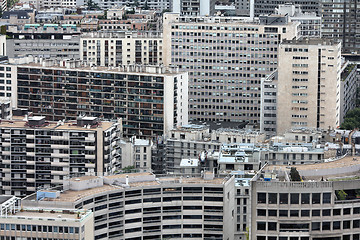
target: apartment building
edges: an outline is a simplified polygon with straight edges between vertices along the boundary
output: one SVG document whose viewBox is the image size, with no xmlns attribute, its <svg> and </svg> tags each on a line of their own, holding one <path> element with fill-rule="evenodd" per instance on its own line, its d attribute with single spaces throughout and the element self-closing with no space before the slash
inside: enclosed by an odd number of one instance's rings
<svg viewBox="0 0 360 240">
<path fill-rule="evenodd" d="M 340 93 L 341 104 L 340 107 L 340 119 L 341 123 L 342 123 L 347 112 L 355 108 L 356 107 L 357 89 L 358 84 L 357 71 L 357 65 L 351 63 L 347 61 L 343 64 L 341 72 Z"/>
<path fill-rule="evenodd" d="M 322 4 L 321 6 L 322 1 L 318 0 L 313 0 L 309 1 L 305 0 L 282 0 L 276 1 L 258 0 L 254 0 L 254 15 L 257 17 L 261 15 L 268 15 L 274 13 L 275 9 L 280 5 L 287 4 L 293 4 L 301 6 L 302 10 L 305 12 L 315 12 L 318 16 L 321 15 L 322 11 Z"/>
<path fill-rule="evenodd" d="M 323 23 L 322 24 L 322 28 L 323 36 L 327 38 L 335 39 L 342 42 L 342 46 L 343 52 L 352 53 L 358 53 L 360 49 L 360 37 L 359 33 L 360 27 L 357 20 L 360 16 L 360 12 L 358 11 L 359 5 L 358 1 L 353 0 L 347 1 L 343 0 L 337 1 L 322 0 L 322 11 L 321 11 Z"/>
<path fill-rule="evenodd" d="M 5 119 L 7 120 L 12 118 L 12 106 L 10 98 L 2 97 L 0 99 L 0 119 Z"/>
<path fill-rule="evenodd" d="M 82 34 L 80 41 L 80 48 L 81 50 L 80 59 L 90 66 L 94 65 L 97 66 L 116 66 L 134 64 L 142 64 L 159 65 L 163 63 L 163 39 L 161 33 L 153 32 L 140 33 L 136 32 L 127 32 L 111 33 L 103 32 Z"/>
<path fill-rule="evenodd" d="M 275 10 L 275 14 L 285 15 L 286 14 L 288 15 L 291 21 L 298 21 L 301 23 L 300 28 L 300 35 L 305 38 L 321 38 L 321 16 L 317 16 L 315 12 L 304 12 L 302 11 L 302 7 L 300 5 L 288 4 L 282 4 L 284 5 L 279 5 Z"/>
<path fill-rule="evenodd" d="M 277 113 L 277 99 L 278 75 L 278 71 L 277 69 L 266 77 L 261 80 L 261 93 L 260 116 L 260 132 L 266 134 L 267 137 L 272 137 L 276 135 L 276 129 L 277 121 L 276 123 Z"/>
<path fill-rule="evenodd" d="M 120 146 L 122 154 L 121 159 L 122 159 L 120 167 L 124 168 L 129 167 L 134 167 L 135 170 L 141 172 L 152 172 L 152 147 L 153 145 L 151 139 L 138 139 L 135 137 L 133 137 L 128 140 L 124 140 L 120 142 Z"/>
<path fill-rule="evenodd" d="M 61 25 L 55 24 L 26 24 L 24 25 L 7 26 L 7 34 L 10 38 L 7 41 L 7 49 L 6 55 L 10 57 L 18 57 L 30 55 L 34 57 L 55 58 L 61 59 L 68 58 L 72 58 L 79 59 L 80 57 L 79 51 L 80 29 L 75 25 L 65 24 Z"/>
<path fill-rule="evenodd" d="M 292 240 L 315 240 L 331 239 L 342 240 L 359 239 L 360 233 L 360 219 L 359 221 L 360 207 L 358 199 L 358 192 L 359 180 L 353 177 L 359 171 L 360 165 L 357 159 L 352 157 L 347 157 L 342 159 L 330 162 L 317 164 L 296 166 L 296 169 L 302 178 L 302 182 L 292 179 L 289 165 L 277 166 L 268 165 L 263 167 L 250 182 L 251 188 L 251 216 L 250 239 L 256 239 L 263 240 L 267 239 Z"/>
<path fill-rule="evenodd" d="M 340 106 L 342 102 L 340 98 L 341 66 L 341 44 L 332 40 L 318 39 L 303 39 L 305 40 L 284 41 L 280 44 L 279 51 L 278 83 L 277 102 L 277 134 L 282 134 L 288 129 L 296 127 L 320 128 L 324 129 L 335 128 L 340 125 Z"/>
<path fill-rule="evenodd" d="M 47 206 L 61 206 L 66 209 L 92 209 L 94 214 L 95 239 L 192 239 L 233 239 L 234 213 L 234 177 L 218 178 L 214 177 L 212 173 L 205 173 L 203 177 L 170 177 L 157 177 L 150 173 L 135 173 L 107 176 L 102 178 L 94 177 L 83 177 L 71 179 L 68 184 L 58 196 L 48 197 L 37 199 L 35 194 L 23 200 L 23 207 L 30 207 L 47 208 Z"/>
<path fill-rule="evenodd" d="M 27 209 L 22 207 L 20 198 L 12 196 L 1 196 L 0 201 L 1 210 L 0 219 L 0 238 L 5 239 L 21 238 L 22 239 L 56 239 L 87 240 L 94 239 L 94 222 L 93 213 L 88 210 L 77 210 L 76 212 L 72 211 L 57 209 L 52 206 L 51 208 L 47 210 L 36 208 Z"/>
<path fill-rule="evenodd" d="M 114 68 L 99 67 L 95 68 L 81 66 L 80 61 L 68 60 L 70 61 L 40 60 L 43 62 L 17 65 L 17 76 L 13 77 L 18 81 L 18 107 L 27 108 L 35 114 L 41 114 L 48 120 L 57 121 L 65 118 L 71 120 L 82 114 L 87 116 L 100 117 L 104 119 L 114 119 L 123 118 L 124 136 L 129 137 L 133 136 L 150 137 L 160 136 L 167 133 L 175 126 L 187 124 L 187 85 L 188 77 L 187 73 L 180 73 L 177 69 L 154 66 L 137 66 L 131 65 Z"/>
<path fill-rule="evenodd" d="M 4 194 L 22 197 L 35 192 L 38 188 L 47 188 L 62 184 L 64 179 L 73 174 L 81 175 L 95 173 L 111 173 L 114 162 L 120 161 L 118 147 L 117 147 L 120 135 L 121 124 L 109 122 L 102 122 L 92 117 L 80 117 L 77 122 L 47 122 L 44 117 L 36 116 L 25 119 L 8 121 L 2 120 L 0 124 L 1 138 L 1 143 L 2 147 L 1 152 L 2 157 L 1 162 L 2 173 L 1 178 L 1 193 Z"/>
<path fill-rule="evenodd" d="M 172 0 L 172 12 L 174 13 L 178 13 L 182 16 L 211 16 L 215 14 L 215 1 L 213 0 L 198 0 L 194 1 L 184 0 Z"/>
<path fill-rule="evenodd" d="M 163 48 L 164 61 L 166 65 L 173 64 L 177 65 L 182 69 L 189 72 L 189 120 L 217 122 L 225 121 L 234 122 L 248 122 L 257 125 L 260 119 L 260 92 L 261 80 L 277 68 L 279 43 L 285 39 L 298 38 L 299 23 L 289 22 L 285 16 L 276 23 L 262 23 L 258 21 L 252 22 L 243 18 L 231 17 L 182 17 L 178 14 L 166 13 L 164 17 L 164 39 Z M 265 16 L 262 21 L 266 20 Z"/>
<path fill-rule="evenodd" d="M 168 0 L 142 0 L 138 1 L 134 0 L 94 0 L 95 3 L 102 9 L 111 9 L 116 7 L 125 6 L 135 6 L 143 8 L 144 8 L 146 5 L 148 9 L 156 10 L 160 12 L 161 12 L 165 10 L 171 9 L 171 2 Z"/>
<path fill-rule="evenodd" d="M 7 64 L 8 60 L 4 60 L 0 62 L 0 97 L 3 98 L 9 98 L 11 102 L 11 107 L 17 108 L 17 82 L 15 77 L 17 74 L 17 70 L 16 66 L 11 66 Z"/>
</svg>

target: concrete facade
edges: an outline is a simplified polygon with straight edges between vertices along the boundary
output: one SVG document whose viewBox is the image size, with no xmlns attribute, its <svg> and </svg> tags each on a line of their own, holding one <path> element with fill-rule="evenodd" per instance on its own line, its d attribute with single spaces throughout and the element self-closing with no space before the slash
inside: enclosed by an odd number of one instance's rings
<svg viewBox="0 0 360 240">
<path fill-rule="evenodd" d="M 288 129 L 296 127 L 320 128 L 324 129 L 335 128 L 340 125 L 340 86 L 341 60 L 340 56 L 341 52 L 341 44 L 328 40 L 321 40 L 309 39 L 311 40 L 288 41 L 284 42 L 280 45 L 279 52 L 277 111 L 277 135 L 283 134 Z"/>
<path fill-rule="evenodd" d="M 140 64 L 161 65 L 163 62 L 163 40 L 161 33 L 155 33 L 148 32 L 142 35 L 135 32 L 121 32 L 119 33 L 91 33 L 82 35 L 80 41 L 80 59 L 90 66 L 116 66 L 132 64 Z"/>
<path fill-rule="evenodd" d="M 182 17 L 178 14 L 166 13 L 164 17 L 164 41 L 163 45 L 164 63 L 168 65 L 173 64 L 177 65 L 182 69 L 189 72 L 189 120 L 219 122 L 225 121 L 234 122 L 249 122 L 257 125 L 260 118 L 260 93 L 261 79 L 276 69 L 278 60 L 277 52 L 279 43 L 285 39 L 297 38 L 299 23 L 288 23 L 286 18 L 282 18 L 280 23 L 272 24 L 259 24 L 259 22 L 253 22 L 248 19 L 232 17 Z"/>
</svg>

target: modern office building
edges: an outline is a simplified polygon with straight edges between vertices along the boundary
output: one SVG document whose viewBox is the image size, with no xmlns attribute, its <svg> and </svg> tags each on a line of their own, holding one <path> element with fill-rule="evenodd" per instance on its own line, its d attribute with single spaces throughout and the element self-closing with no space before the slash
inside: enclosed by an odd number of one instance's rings
<svg viewBox="0 0 360 240">
<path fill-rule="evenodd" d="M 0 218 L 0 238 L 5 239 L 13 239 L 17 238 L 22 239 L 49 239 L 84 240 L 94 239 L 94 220 L 93 213 L 88 210 L 79 210 L 73 211 L 57 209 L 53 206 L 49 206 L 46 210 L 38 208 L 33 208 L 29 209 L 23 207 L 19 198 L 12 196 L 4 195 L 0 197 L 0 205 L 1 209 Z"/>
<path fill-rule="evenodd" d="M 189 120 L 217 122 L 227 121 L 232 122 L 248 122 L 258 124 L 260 117 L 260 92 L 261 80 L 277 68 L 279 43 L 286 39 L 290 40 L 298 37 L 299 22 L 288 22 L 286 17 L 279 19 L 277 23 L 266 22 L 267 16 L 260 21 L 253 22 L 247 19 L 234 17 L 182 17 L 178 14 L 166 13 L 164 17 L 164 38 L 163 47 L 164 63 L 168 65 L 173 64 L 177 65 L 182 69 L 189 72 Z"/>
<path fill-rule="evenodd" d="M 120 153 L 117 146 L 120 139 L 121 123 L 99 121 L 95 118 L 91 117 L 81 117 L 75 122 L 47 122 L 44 117 L 29 117 L 23 120 L 2 120 L 0 124 L 1 138 L 1 169 L 2 173 L 1 178 L 1 194 L 13 195 L 23 197 L 34 192 L 38 189 L 43 188 L 47 188 L 63 184 L 63 180 L 74 174 L 79 175 L 99 173 L 99 175 L 113 172 L 112 171 L 113 164 L 119 160 Z"/>
<path fill-rule="evenodd" d="M 275 14 L 285 15 L 287 14 L 288 15 L 290 20 L 293 21 L 297 21 L 301 23 L 300 28 L 300 35 L 305 38 L 321 38 L 321 26 L 322 22 L 320 16 L 317 16 L 315 12 L 304 12 L 302 11 L 302 7 L 300 5 L 288 4 L 282 4 L 284 5 L 279 5 L 275 10 Z"/>
<path fill-rule="evenodd" d="M 54 60 L 41 60 L 42 64 L 36 63 L 17 65 L 17 76 L 12 77 L 18 81 L 18 108 L 27 108 L 35 114 L 41 114 L 48 120 L 57 121 L 65 118 L 71 120 L 80 115 L 99 117 L 107 120 L 122 118 L 125 136 L 153 137 L 165 134 L 175 126 L 187 125 L 187 109 L 188 105 L 187 90 L 188 74 L 179 72 L 178 69 L 155 66 L 138 66 L 130 65 L 114 68 L 96 67 L 98 68 L 81 66 L 80 61 L 71 60 L 58 62 Z"/>
<path fill-rule="evenodd" d="M 302 39 L 304 40 L 283 41 L 279 48 L 278 84 L 277 99 L 277 134 L 282 134 L 288 129 L 299 127 L 316 128 L 326 129 L 331 128 L 335 128 L 340 125 L 340 109 L 341 101 L 340 96 L 341 68 L 341 44 L 333 40 L 319 39 Z"/>
<path fill-rule="evenodd" d="M 296 169 L 291 171 L 291 167 L 295 167 L 290 165 L 275 166 L 267 165 L 262 168 L 250 182 L 251 188 L 251 216 L 250 239 L 267 240 L 265 239 L 294 240 L 322 240 L 326 239 L 343 240 L 354 240 L 360 238 L 360 204 L 358 200 L 359 192 L 359 180 L 355 178 L 360 168 L 359 160 L 355 157 L 346 157 L 339 160 L 329 162 L 310 165 L 296 165 Z M 299 182 L 291 173 L 297 171 L 303 180 Z"/>
<path fill-rule="evenodd" d="M 7 34 L 10 38 L 7 41 L 7 50 L 6 55 L 10 57 L 18 57 L 30 55 L 34 57 L 55 58 L 59 59 L 70 58 L 79 59 L 80 57 L 79 51 L 80 37 L 80 29 L 75 25 L 65 24 L 61 25 L 55 24 L 27 24 L 23 25 L 13 25 L 7 26 Z"/>
<path fill-rule="evenodd" d="M 82 34 L 80 42 L 80 59 L 84 61 L 85 64 L 92 66 L 116 66 L 134 64 L 142 64 L 159 65 L 163 63 L 163 39 L 161 33 L 153 32 L 147 32 L 141 33 L 128 31 L 128 32 L 109 33 L 105 32 L 91 33 Z"/>
<path fill-rule="evenodd" d="M 97 177 L 83 177 L 71 179 L 58 196 L 51 196 L 38 199 L 35 194 L 23 200 L 24 207 L 48 208 L 48 206 L 61 206 L 66 209 L 90 209 L 94 212 L 95 239 L 198 239 L 233 239 L 234 233 L 233 229 L 235 216 L 234 201 L 234 177 L 217 178 L 211 173 L 207 172 L 201 177 L 158 177 L 150 173 L 139 173 L 114 175 L 101 178 Z M 36 195 L 47 194 L 47 191 L 41 191 Z"/>
<path fill-rule="evenodd" d="M 322 6 L 321 12 L 322 18 L 322 27 L 323 37 L 334 39 L 342 42 L 342 46 L 343 52 L 352 53 L 360 53 L 360 27 L 358 23 L 358 20 L 360 16 L 359 5 L 358 1 L 352 0 L 341 0 L 337 1 L 327 0 L 321 0 Z"/>
</svg>

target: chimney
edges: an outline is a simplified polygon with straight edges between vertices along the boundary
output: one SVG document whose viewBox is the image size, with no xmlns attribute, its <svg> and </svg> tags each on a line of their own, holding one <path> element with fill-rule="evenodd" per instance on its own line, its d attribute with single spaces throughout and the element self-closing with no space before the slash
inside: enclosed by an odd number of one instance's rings
<svg viewBox="0 0 360 240">
<path fill-rule="evenodd" d="M 126 185 L 129 186 L 129 177 L 130 176 L 126 175 Z"/>
</svg>

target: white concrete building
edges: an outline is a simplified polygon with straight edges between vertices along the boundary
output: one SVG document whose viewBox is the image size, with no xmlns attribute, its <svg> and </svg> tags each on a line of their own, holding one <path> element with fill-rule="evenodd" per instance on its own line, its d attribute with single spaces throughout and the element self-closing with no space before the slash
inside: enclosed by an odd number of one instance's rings
<svg viewBox="0 0 360 240">
<path fill-rule="evenodd" d="M 84 61 L 85 64 L 92 66 L 116 66 L 134 64 L 138 64 L 161 65 L 163 62 L 163 41 L 162 34 L 157 32 L 147 32 L 142 34 L 128 31 L 130 32 L 108 33 L 104 32 L 96 33 L 87 33 L 81 35 L 80 44 L 80 59 Z"/>
<path fill-rule="evenodd" d="M 132 137 L 127 141 L 122 140 L 120 143 L 121 153 L 121 167 L 123 168 L 130 167 L 134 167 L 136 171 L 145 172 L 151 172 L 151 165 L 152 153 L 151 155 L 152 141 L 149 139 L 137 139 L 136 137 Z"/>
<path fill-rule="evenodd" d="M 63 190 L 58 197 L 38 199 L 33 195 L 23 200 L 23 206 L 28 207 L 47 208 L 55 205 L 67 209 L 93 209 L 94 215 L 95 239 L 138 239 L 143 237 L 155 239 L 194 239 L 198 240 L 209 239 L 233 239 L 234 233 L 233 229 L 235 216 L 234 199 L 234 177 L 214 177 L 212 173 L 207 172 L 201 177 L 158 177 L 150 173 L 141 173 L 114 175 L 102 178 L 93 177 L 89 178 L 82 177 L 70 180 L 68 185 Z"/>
<path fill-rule="evenodd" d="M 277 100 L 277 134 L 281 135 L 288 129 L 296 127 L 320 128 L 324 129 L 335 128 L 340 125 L 340 109 L 341 101 L 340 96 L 341 68 L 341 44 L 331 40 L 317 39 L 307 39 L 303 40 L 285 41 L 279 47 L 278 83 Z"/>
</svg>

